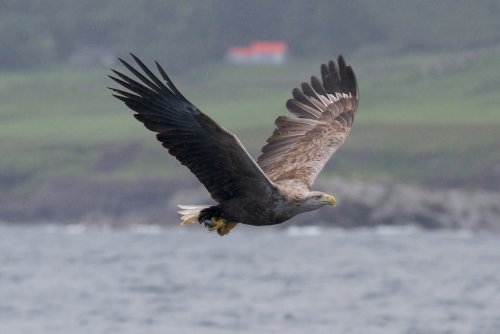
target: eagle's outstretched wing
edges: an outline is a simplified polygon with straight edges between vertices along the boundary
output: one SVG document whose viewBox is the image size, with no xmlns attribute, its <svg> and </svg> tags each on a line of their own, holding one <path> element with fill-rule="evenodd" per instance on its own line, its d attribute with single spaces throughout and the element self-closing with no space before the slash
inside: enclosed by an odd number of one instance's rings
<svg viewBox="0 0 500 334">
<path fill-rule="evenodd" d="M 321 65 L 322 84 L 315 76 L 311 76 L 311 84 L 302 82 L 301 89 L 295 88 L 292 93 L 293 99 L 288 100 L 286 104 L 287 109 L 298 117 L 279 116 L 275 123 L 277 127 L 272 135 L 267 141 L 257 162 L 268 176 L 270 180 L 276 183 L 289 182 L 299 183 L 308 188 L 312 185 L 317 176 L 334 152 L 341 146 L 351 129 L 358 102 L 358 91 L 356 79 L 352 68 L 346 65 L 343 57 L 339 55 L 337 65 L 334 61 Z"/>
<path fill-rule="evenodd" d="M 143 74 L 124 61 L 120 59 L 121 63 L 138 78 L 139 82 L 113 69 L 116 77 L 109 77 L 129 91 L 109 88 L 115 92 L 114 96 L 122 101 L 131 109 L 136 112 L 135 118 L 141 122 L 150 130 L 158 133 L 157 138 L 165 148 L 193 173 L 205 186 L 213 199 L 218 202 L 235 197 L 244 196 L 254 192 L 264 200 L 274 189 L 274 185 L 267 177 L 241 144 L 236 136 L 223 128 L 193 105 L 179 92 L 160 65 L 156 63 L 158 70 L 165 82 L 160 81 L 138 58 L 131 55 L 144 73 Z"/>
</svg>

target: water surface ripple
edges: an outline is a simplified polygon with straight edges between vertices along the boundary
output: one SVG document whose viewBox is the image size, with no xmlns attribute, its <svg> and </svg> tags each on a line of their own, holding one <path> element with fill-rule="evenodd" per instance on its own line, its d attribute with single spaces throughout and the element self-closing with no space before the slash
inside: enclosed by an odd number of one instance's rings
<svg viewBox="0 0 500 334">
<path fill-rule="evenodd" d="M 77 226 L 26 226 L 0 225 L 0 334 L 143 333 L 181 334 L 242 333 L 398 333 L 468 333 L 500 334 L 500 238 L 495 235 L 478 235 L 455 232 L 427 232 L 411 229 L 380 229 L 347 231 L 314 228 L 279 230 L 268 228 L 238 228 L 225 238 L 195 228 L 173 229 L 141 227 L 118 230 Z"/>
</svg>

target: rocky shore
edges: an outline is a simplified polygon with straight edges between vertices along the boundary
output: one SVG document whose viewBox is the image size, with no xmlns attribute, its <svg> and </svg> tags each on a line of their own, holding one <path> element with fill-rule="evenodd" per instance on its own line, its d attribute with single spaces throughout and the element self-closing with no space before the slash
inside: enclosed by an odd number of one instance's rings
<svg viewBox="0 0 500 334">
<path fill-rule="evenodd" d="M 357 182 L 334 179 L 325 183 L 325 189 L 333 189 L 333 193 L 337 195 L 338 205 L 333 214 L 336 225 L 351 227 L 362 225 L 374 226 L 379 225 L 401 225 L 412 224 L 427 228 L 467 229 L 472 230 L 495 230 L 500 231 L 500 193 L 481 191 L 471 191 L 455 189 L 429 189 L 413 185 L 389 182 Z M 327 220 L 331 214 L 323 210 L 313 214 L 318 215 L 316 219 Z"/>
<path fill-rule="evenodd" d="M 208 204 L 212 202 L 205 190 L 193 180 L 144 179 L 132 182 L 112 180 L 99 181 L 56 179 L 47 181 L 31 193 L 17 196 L 0 196 L 0 221 L 17 222 L 86 223 L 120 225 L 143 223 L 150 224 L 179 224 L 176 204 Z M 386 225 L 414 225 L 430 229 L 436 228 L 500 231 L 500 192 L 474 191 L 454 189 L 428 189 L 416 185 L 402 184 L 389 181 L 371 182 L 352 181 L 334 178 L 319 180 L 316 187 L 333 194 L 337 197 L 337 206 L 333 208 L 325 208 L 295 217 L 288 224 L 305 225 L 309 224 L 351 228 L 352 227 Z"/>
</svg>

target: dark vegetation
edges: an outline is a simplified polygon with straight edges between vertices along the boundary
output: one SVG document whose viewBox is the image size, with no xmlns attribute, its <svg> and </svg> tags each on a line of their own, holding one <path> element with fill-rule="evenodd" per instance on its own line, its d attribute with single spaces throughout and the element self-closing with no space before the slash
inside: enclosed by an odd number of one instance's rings
<svg viewBox="0 0 500 334">
<path fill-rule="evenodd" d="M 500 43 L 500 3 L 495 0 L 484 0 L 479 3 L 465 0 L 421 1 L 404 2 L 391 0 L 372 1 L 368 0 L 320 0 L 316 1 L 300 0 L 275 1 L 257 0 L 252 1 L 214 0 L 197 1 L 155 0 L 115 0 L 103 1 L 51 0 L 22 2 L 14 0 L 3 0 L 0 4 L 0 21 L 1 69 L 16 69 L 37 68 L 64 63 L 80 48 L 90 46 L 105 47 L 121 55 L 131 50 L 141 50 L 142 56 L 153 58 L 168 62 L 170 70 L 179 70 L 189 66 L 219 62 L 228 45 L 245 44 L 254 39 L 284 39 L 290 44 L 293 55 L 304 57 L 330 56 L 341 52 L 347 54 L 357 51 L 371 56 L 375 53 L 398 53 L 463 50 Z"/>
</svg>

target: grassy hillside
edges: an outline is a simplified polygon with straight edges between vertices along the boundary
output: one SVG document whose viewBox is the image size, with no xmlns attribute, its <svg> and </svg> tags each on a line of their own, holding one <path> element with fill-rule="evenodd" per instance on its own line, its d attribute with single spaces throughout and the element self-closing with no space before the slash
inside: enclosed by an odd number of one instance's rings
<svg viewBox="0 0 500 334">
<path fill-rule="evenodd" d="M 434 184 L 454 184 L 471 187 L 497 187 L 500 181 L 491 179 L 500 176 L 500 93 L 500 58 L 498 49 L 474 54 L 416 55 L 385 59 L 347 58 L 357 72 L 361 95 L 360 109 L 352 135 L 327 168 L 326 175 L 333 173 L 344 176 L 370 179 L 384 177 Z M 131 117 L 131 113 L 118 101 L 111 97 L 106 87 L 114 84 L 106 76 L 110 71 L 60 68 L 43 71 L 0 73 L 0 186 L 3 191 L 23 192 L 35 185 L 42 185 L 47 178 L 78 177 L 133 179 L 138 177 L 188 175 L 155 141 L 153 136 Z M 286 112 L 284 104 L 292 89 L 312 74 L 318 74 L 321 60 L 294 60 L 282 67 L 234 66 L 219 65 L 195 70 L 187 69 L 183 76 L 173 78 L 177 85 L 194 104 L 239 136 L 255 156 L 273 128 L 273 119 Z"/>
</svg>

